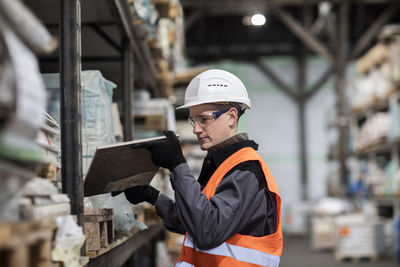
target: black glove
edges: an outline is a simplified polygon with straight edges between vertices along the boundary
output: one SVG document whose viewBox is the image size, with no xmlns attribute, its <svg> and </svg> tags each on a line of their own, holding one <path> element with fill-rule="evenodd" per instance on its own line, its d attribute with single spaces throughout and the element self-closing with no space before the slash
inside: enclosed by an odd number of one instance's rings
<svg viewBox="0 0 400 267">
<path fill-rule="evenodd" d="M 133 204 L 137 204 L 146 201 L 153 205 L 157 200 L 160 192 L 156 189 L 153 187 L 149 185 L 144 185 L 146 186 L 135 186 L 124 190 L 124 193 L 129 202 Z M 115 196 L 122 192 L 112 192 L 110 195 Z"/>
<path fill-rule="evenodd" d="M 153 163 L 161 167 L 167 168 L 171 171 L 178 165 L 187 161 L 185 159 L 183 156 L 179 140 L 178 139 L 173 131 L 164 131 L 164 133 L 167 137 L 167 139 L 161 141 L 150 143 L 144 146 L 151 152 Z"/>
</svg>

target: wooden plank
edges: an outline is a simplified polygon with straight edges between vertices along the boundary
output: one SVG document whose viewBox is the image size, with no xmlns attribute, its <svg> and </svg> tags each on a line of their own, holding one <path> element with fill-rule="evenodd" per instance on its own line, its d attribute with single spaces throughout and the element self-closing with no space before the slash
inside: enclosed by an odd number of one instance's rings
<svg viewBox="0 0 400 267">
<path fill-rule="evenodd" d="M 100 226 L 98 222 L 85 222 L 84 225 L 85 234 L 86 238 L 86 242 L 87 250 L 90 251 L 96 251 L 100 249 Z"/>
<path fill-rule="evenodd" d="M 113 216 L 111 215 L 85 215 L 84 221 L 87 222 L 98 222 L 109 221 L 113 219 Z"/>
<path fill-rule="evenodd" d="M 96 151 L 88 171 L 84 184 L 84 190 L 85 196 L 89 196 L 116 191 L 122 191 L 132 186 L 149 184 L 159 168 L 151 161 L 151 154 L 147 149 L 143 147 L 144 143 L 156 142 L 161 141 L 167 137 L 161 136 L 159 137 L 151 138 L 132 141 L 98 147 Z"/>
<path fill-rule="evenodd" d="M 302 26 L 301 23 L 296 20 L 292 15 L 282 8 L 274 5 L 272 14 L 276 15 L 284 24 L 286 24 L 289 29 L 301 40 L 312 50 L 321 56 L 327 59 L 329 62 L 334 63 L 335 61 L 334 57 L 331 54 L 319 40 L 311 34 L 309 30 Z"/>
<path fill-rule="evenodd" d="M 105 221 L 99 223 L 100 227 L 100 247 L 107 247 L 109 242 L 108 243 L 108 239 L 107 222 Z"/>
</svg>

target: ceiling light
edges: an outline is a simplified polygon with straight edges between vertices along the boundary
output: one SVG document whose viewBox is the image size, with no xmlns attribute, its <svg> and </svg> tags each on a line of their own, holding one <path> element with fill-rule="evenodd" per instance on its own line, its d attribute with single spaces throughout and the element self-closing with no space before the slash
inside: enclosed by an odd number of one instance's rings
<svg viewBox="0 0 400 267">
<path fill-rule="evenodd" d="M 251 24 L 255 26 L 261 26 L 265 24 L 266 23 L 266 19 L 264 15 L 262 14 L 254 14 L 251 18 Z"/>
</svg>

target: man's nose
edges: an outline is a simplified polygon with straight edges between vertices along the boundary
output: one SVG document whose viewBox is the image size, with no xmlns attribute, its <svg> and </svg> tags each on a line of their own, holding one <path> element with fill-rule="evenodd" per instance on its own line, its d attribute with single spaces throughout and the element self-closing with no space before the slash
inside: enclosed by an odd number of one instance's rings
<svg viewBox="0 0 400 267">
<path fill-rule="evenodd" d="M 202 128 L 197 122 L 198 121 L 196 121 L 193 126 L 193 132 L 194 134 L 201 133 L 203 129 Z"/>
</svg>

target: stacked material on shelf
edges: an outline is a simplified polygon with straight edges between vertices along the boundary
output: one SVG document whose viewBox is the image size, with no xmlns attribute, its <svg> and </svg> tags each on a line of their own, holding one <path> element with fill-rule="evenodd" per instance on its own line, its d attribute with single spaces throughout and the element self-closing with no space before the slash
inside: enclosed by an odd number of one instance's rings
<svg viewBox="0 0 400 267">
<path fill-rule="evenodd" d="M 367 166 L 367 170 L 365 179 L 365 183 L 370 186 L 374 195 L 382 195 L 383 193 L 382 185 L 384 180 L 385 172 L 385 165 L 386 165 L 383 161 L 379 160 L 378 162 L 374 159 L 370 159 L 368 162 Z"/>
<path fill-rule="evenodd" d="M 146 39 L 151 39 L 155 38 L 156 30 L 156 25 L 159 15 L 158 11 L 155 7 L 151 0 L 131 0 L 127 2 L 129 2 L 134 19 L 133 22 L 136 25 L 138 25 L 141 32 L 141 38 Z"/>
<path fill-rule="evenodd" d="M 46 104 L 46 97 L 43 82 L 40 76 L 37 60 L 32 52 L 14 31 L 13 24 L 1 17 L 0 20 L 0 36 L 1 42 L 4 46 L 1 53 L 5 55 L 0 64 L 3 66 L 0 73 L 0 104 L 1 108 L 4 112 L 1 117 L 6 120 L 0 127 L 0 157 L 21 162 L 39 163 L 45 161 L 45 155 L 42 149 L 34 142 L 36 134 L 40 127 L 44 119 L 42 112 Z M 3 0 L 1 4 L 3 8 L 9 4 L 14 5 Z"/>
<path fill-rule="evenodd" d="M 375 218 L 361 214 L 349 214 L 347 215 L 342 215 L 335 218 L 335 237 L 336 241 L 335 248 L 335 257 L 337 260 L 354 259 L 368 258 L 375 261 L 385 249 L 384 225 Z"/>
<path fill-rule="evenodd" d="M 350 176 L 351 180 L 349 181 L 350 187 L 349 192 L 356 198 L 360 199 L 371 196 L 371 194 L 375 196 L 389 196 L 398 195 L 400 192 L 400 183 L 399 179 L 400 171 L 395 168 L 396 164 L 393 160 L 389 160 L 384 157 L 371 158 L 367 161 L 364 160 L 351 158 L 349 161 Z"/>
<path fill-rule="evenodd" d="M 64 194 L 59 194 L 56 186 L 52 183 L 46 179 L 36 177 L 31 180 L 21 189 L 23 197 L 20 200 L 20 214 L 22 220 L 38 220 L 55 218 L 59 216 L 65 216 L 70 215 L 71 210 L 70 203 L 68 196 Z"/>
<path fill-rule="evenodd" d="M 105 79 L 102 75 L 100 71 L 94 70 L 82 71 L 81 76 L 82 96 L 81 100 L 82 122 L 82 140 L 83 174 L 85 175 L 95 152 L 97 146 L 115 143 L 115 139 L 113 127 L 112 108 L 112 99 L 113 89 L 117 86 L 113 83 Z M 60 106 L 59 83 L 59 74 L 43 74 L 43 76 L 49 96 L 49 101 L 47 107 L 47 111 L 56 121 L 60 121 Z"/>
<path fill-rule="evenodd" d="M 179 0 L 153 0 L 152 2 L 155 6 L 158 12 L 160 18 L 158 20 L 155 28 L 155 36 L 145 36 L 151 48 L 153 58 L 156 62 L 158 73 L 157 77 L 163 88 L 164 95 L 168 97 L 172 94 L 172 89 L 174 82 L 175 72 L 185 68 L 184 49 L 185 43 L 184 38 L 183 15 L 183 10 Z"/>
<path fill-rule="evenodd" d="M 359 151 L 367 148 L 372 145 L 376 145 L 389 136 L 389 132 L 391 127 L 391 118 L 388 112 L 377 112 L 366 121 L 362 126 L 357 136 L 355 136 L 354 145 L 354 150 Z"/>
<path fill-rule="evenodd" d="M 170 130 L 174 131 L 176 127 L 175 113 L 173 107 L 170 102 L 166 99 L 150 99 L 150 95 L 147 91 L 141 90 L 137 90 L 134 97 L 133 112 L 137 125 L 135 125 L 135 134 L 138 139 L 159 136 L 163 130 Z"/>
<path fill-rule="evenodd" d="M 19 205 L 19 201 L 21 197 L 20 188 L 26 183 L 35 175 L 34 170 L 30 170 L 26 168 L 23 168 L 18 164 L 0 160 L 0 221 L 18 221 L 20 218 Z"/>
<path fill-rule="evenodd" d="M 396 89 L 391 81 L 391 65 L 387 62 L 385 62 L 377 68 L 373 69 L 366 75 L 361 76 L 356 79 L 354 83 L 352 88 L 351 95 L 352 109 L 356 111 L 362 109 L 368 108 L 368 107 L 388 98 Z"/>
<path fill-rule="evenodd" d="M 389 112 L 391 119 L 391 125 L 390 130 L 388 135 L 391 140 L 394 140 L 399 138 L 400 136 L 400 105 L 397 100 L 397 98 L 394 98 L 389 104 Z"/>
<path fill-rule="evenodd" d="M 54 49 L 54 40 L 46 29 L 20 1 L 10 1 L 0 0 L 0 117 L 0 221 L 15 221 L 19 220 L 18 202 L 21 196 L 20 188 L 34 176 L 37 165 L 46 161 L 46 156 L 42 148 L 35 143 L 35 137 L 44 119 L 42 112 L 46 104 L 46 98 L 44 86 L 40 74 L 37 60 L 33 52 L 47 53 Z"/>
<path fill-rule="evenodd" d="M 379 41 L 385 43 L 388 47 L 388 60 L 391 66 L 391 78 L 392 82 L 398 85 L 400 81 L 400 24 L 389 24 L 382 27 L 378 36 Z"/>
<path fill-rule="evenodd" d="M 45 113 L 46 122 L 41 126 L 36 138 L 36 142 L 45 150 L 48 162 L 44 164 L 39 168 L 38 175 L 41 177 L 49 179 L 51 181 L 56 181 L 57 174 L 61 168 L 60 157 L 60 149 L 58 148 L 60 133 L 60 128 L 57 122 L 46 112 Z"/>
<path fill-rule="evenodd" d="M 357 71 L 362 74 L 367 72 L 369 71 L 377 65 L 381 63 L 386 60 L 387 60 L 389 54 L 389 50 L 387 45 L 381 42 L 377 44 L 372 48 L 362 57 L 357 61 Z"/>
<path fill-rule="evenodd" d="M 285 214 L 285 218 L 283 228 L 286 234 L 306 236 L 309 232 L 310 228 L 310 224 L 312 209 L 312 202 L 301 201 L 297 201 L 287 206 Z"/>
<path fill-rule="evenodd" d="M 391 74 L 392 80 L 395 84 L 399 84 L 400 82 L 400 35 L 396 35 L 395 37 L 394 35 L 391 43 L 389 47 L 389 60 L 391 67 Z"/>
</svg>

